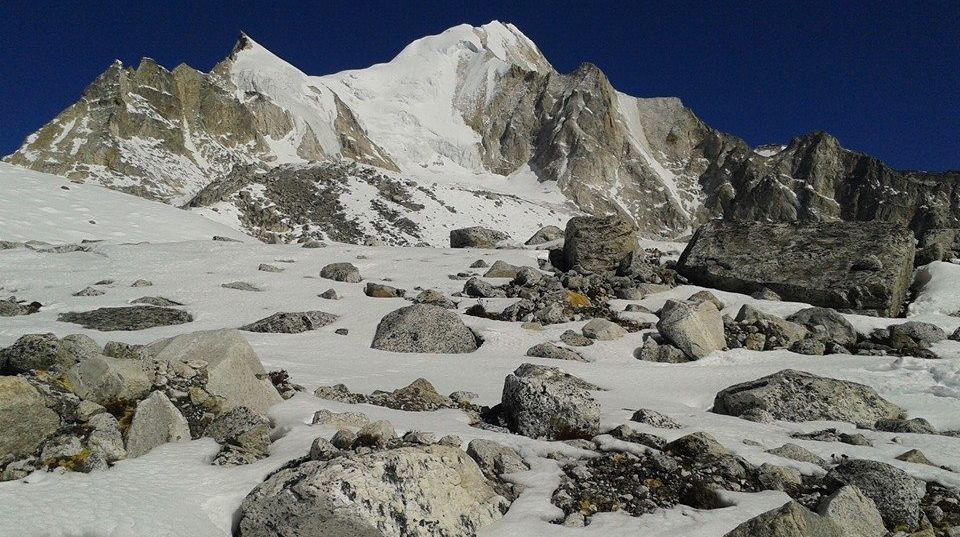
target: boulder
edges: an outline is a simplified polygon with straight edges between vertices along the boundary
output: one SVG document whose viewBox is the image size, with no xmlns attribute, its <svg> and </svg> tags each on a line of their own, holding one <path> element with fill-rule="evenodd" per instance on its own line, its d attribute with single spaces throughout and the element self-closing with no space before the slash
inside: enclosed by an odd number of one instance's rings
<svg viewBox="0 0 960 537">
<path fill-rule="evenodd" d="M 340 317 L 321 311 L 308 311 L 304 312 L 280 312 L 241 327 L 240 330 L 253 332 L 268 333 L 301 333 L 307 331 L 315 330 L 335 322 Z"/>
<path fill-rule="evenodd" d="M 847 319 L 833 309 L 818 307 L 812 307 L 803 309 L 787 317 L 787 320 L 802 325 L 815 334 L 820 333 L 817 327 L 822 327 L 825 338 L 847 348 L 853 348 L 857 342 L 857 331 Z"/>
<path fill-rule="evenodd" d="M 515 278 L 520 267 L 507 263 L 501 260 L 497 260 L 484 274 L 484 277 L 505 278 Z"/>
<path fill-rule="evenodd" d="M 618 339 L 626 335 L 627 331 L 619 325 L 606 319 L 596 318 L 591 320 L 583 326 L 582 331 L 583 335 L 591 339 L 606 341 Z"/>
<path fill-rule="evenodd" d="M 127 455 L 132 458 L 140 456 L 148 452 L 153 448 L 168 442 L 176 442 L 190 440 L 191 436 L 188 423 L 181 413 L 161 391 L 155 391 L 137 404 L 127 437 Z"/>
<path fill-rule="evenodd" d="M 383 284 L 379 284 L 374 282 L 367 282 L 364 290 L 365 296 L 376 298 L 400 298 L 406 296 L 406 290 Z"/>
<path fill-rule="evenodd" d="M 214 439 L 226 448 L 220 453 L 227 456 L 217 457 L 224 462 L 233 461 L 249 461 L 264 458 L 269 455 L 270 435 L 270 422 L 266 417 L 244 406 L 238 406 L 217 416 L 207 427 L 203 434 Z"/>
<path fill-rule="evenodd" d="M 633 413 L 630 419 L 632 421 L 646 424 L 652 427 L 664 429 L 679 429 L 683 426 L 671 418 L 657 411 L 650 409 L 639 409 Z"/>
<path fill-rule="evenodd" d="M 254 292 L 261 292 L 265 290 L 260 287 L 252 283 L 241 281 L 235 281 L 222 284 L 221 283 L 221 287 L 229 289 Z"/>
<path fill-rule="evenodd" d="M 783 319 L 777 316 L 760 311 L 748 305 L 743 305 L 735 317 L 736 322 L 760 326 L 767 339 L 776 338 L 779 347 L 788 347 L 806 337 L 809 332 L 803 325 Z"/>
<path fill-rule="evenodd" d="M 904 323 L 891 325 L 887 328 L 889 335 L 886 342 L 895 349 L 928 348 L 933 344 L 941 341 L 947 339 L 947 334 L 939 327 L 930 323 L 917 321 L 909 321 Z"/>
<path fill-rule="evenodd" d="M 531 236 L 524 244 L 530 246 L 535 246 L 559 240 L 564 237 L 564 231 L 557 226 L 549 225 L 543 227 Z"/>
<path fill-rule="evenodd" d="M 684 363 L 692 360 L 687 354 L 672 344 L 659 342 L 653 337 L 648 337 L 642 346 L 635 349 L 633 354 L 636 359 L 646 361 L 664 363 Z"/>
<path fill-rule="evenodd" d="M 741 524 L 731 531 L 726 533 L 724 537 L 847 537 L 844 531 L 830 519 L 813 512 L 795 501 L 791 501 L 782 507 L 763 513 Z"/>
<path fill-rule="evenodd" d="M 222 410 L 226 411 L 238 406 L 245 406 L 264 415 L 272 405 L 283 400 L 269 379 L 256 353 L 239 331 L 228 329 L 189 333 L 155 342 L 145 347 L 145 351 L 155 360 L 173 362 L 203 361 L 207 363 L 208 382 L 205 388 L 209 393 L 224 398 Z"/>
<path fill-rule="evenodd" d="M 124 358 L 115 358 L 102 355 L 95 355 L 79 362 L 66 371 L 64 377 L 68 388 L 82 398 L 104 405 L 118 402 L 131 402 L 139 400 L 148 393 L 153 383 L 152 375 L 148 374 L 143 362 Z"/>
<path fill-rule="evenodd" d="M 754 421 L 781 420 L 795 422 L 824 420 L 831 421 L 846 421 L 862 426 L 872 426 L 878 419 L 902 417 L 902 409 L 879 396 L 874 389 L 862 384 L 818 376 L 806 372 L 787 369 L 758 379 L 728 387 L 716 395 L 712 412 L 735 416 Z"/>
<path fill-rule="evenodd" d="M 456 229 L 450 231 L 450 248 L 496 248 L 501 241 L 507 240 L 509 236 L 502 232 L 478 226 Z"/>
<path fill-rule="evenodd" d="M 494 479 L 502 475 L 525 471 L 530 468 L 516 450 L 494 441 L 479 438 L 473 440 L 468 444 L 467 453 L 478 465 L 483 473 L 490 478 Z"/>
<path fill-rule="evenodd" d="M 860 459 L 849 459 L 843 461 L 829 472 L 824 479 L 825 483 L 840 487 L 847 485 L 853 485 L 874 502 L 886 526 L 892 528 L 900 526 L 910 529 L 916 529 L 921 521 L 921 501 L 927 491 L 924 482 L 891 465 L 877 461 Z"/>
<path fill-rule="evenodd" d="M 489 298 L 499 296 L 503 296 L 503 292 L 488 282 L 476 277 L 471 277 L 464 285 L 463 294 L 469 297 L 484 298 Z"/>
<path fill-rule="evenodd" d="M 59 314 L 57 321 L 78 324 L 88 329 L 93 329 L 101 331 L 126 331 L 141 330 L 154 327 L 176 325 L 192 322 L 193 318 L 190 314 L 184 311 L 170 308 L 149 306 L 127 306 L 123 307 L 108 307 L 82 312 L 67 312 Z"/>
<path fill-rule="evenodd" d="M 580 438 L 590 438 L 598 433 L 600 422 L 600 405 L 587 390 L 595 387 L 556 368 L 524 363 L 505 379 L 501 403 L 501 413 L 511 431 L 534 438 L 543 438 L 561 440 Z"/>
<path fill-rule="evenodd" d="M 837 524 L 847 537 L 880 537 L 886 535 L 886 530 L 882 517 L 873 500 L 863 494 L 858 487 L 851 485 L 842 487 L 826 498 L 821 501 L 817 508 L 817 512 Z"/>
<path fill-rule="evenodd" d="M 814 464 L 821 467 L 827 467 L 827 461 L 821 457 L 796 444 L 786 443 L 779 447 L 767 450 L 768 453 L 792 460 Z"/>
<path fill-rule="evenodd" d="M 61 342 L 53 333 L 29 334 L 19 337 L 11 346 L 0 350 L 0 373 L 7 374 L 15 374 L 26 373 L 32 370 L 54 370 L 58 371 L 72 366 L 75 361 L 75 357 L 69 353 L 63 351 Z"/>
<path fill-rule="evenodd" d="M 442 307 L 446 309 L 456 309 L 457 305 L 443 293 L 434 289 L 426 289 L 413 298 L 413 303 L 424 304 L 430 304 Z"/>
<path fill-rule="evenodd" d="M 322 278 L 349 283 L 359 283 L 362 279 L 358 268 L 351 263 L 343 262 L 338 263 L 332 263 L 325 266 L 321 269 L 320 276 Z"/>
<path fill-rule="evenodd" d="M 478 347 L 477 337 L 463 323 L 458 314 L 438 306 L 429 304 L 414 304 L 394 311 L 386 315 L 378 324 L 371 348 L 396 352 L 439 353 L 441 354 L 474 352 Z"/>
<path fill-rule="evenodd" d="M 709 301 L 691 302 L 687 301 L 667 300 L 660 312 L 660 318 L 657 324 L 658 331 L 670 342 L 685 353 L 688 357 L 695 360 L 702 358 L 715 351 L 720 350 L 726 347 L 722 316 L 714 304 Z"/>
<path fill-rule="evenodd" d="M 577 361 L 586 361 L 580 354 L 572 350 L 552 344 L 553 343 L 546 342 L 535 345 L 527 350 L 526 355 L 532 357 Z"/>
<path fill-rule="evenodd" d="M 698 302 L 707 301 L 713 303 L 718 310 L 723 310 L 725 306 L 723 302 L 712 293 L 706 290 L 701 290 L 692 294 L 687 300 L 693 302 Z"/>
<path fill-rule="evenodd" d="M 567 224 L 564 237 L 563 260 L 565 266 L 559 268 L 570 269 L 578 267 L 587 272 L 616 272 L 622 261 L 635 251 L 638 246 L 635 225 L 619 216 L 596 217 L 592 216 L 578 216 L 570 219 Z"/>
<path fill-rule="evenodd" d="M 675 269 L 692 283 L 750 295 L 765 287 L 787 300 L 837 309 L 895 317 L 901 312 L 912 280 L 914 249 L 914 235 L 906 228 L 884 222 L 823 222 L 799 224 L 760 222 L 737 222 L 714 220 L 702 226 L 688 244 Z M 874 254 L 878 263 L 863 263 Z"/>
<path fill-rule="evenodd" d="M 57 431 L 60 426 L 60 419 L 56 412 L 47 407 L 44 399 L 40 392 L 23 377 L 11 376 L 0 376 L 0 465 L 19 459 L 33 455 L 42 442 Z"/>
<path fill-rule="evenodd" d="M 244 537 L 369 536 L 414 537 L 471 535 L 500 518 L 509 505 L 504 497 L 497 495 L 474 461 L 461 449 L 440 445 L 403 447 L 363 454 L 351 454 L 326 461 L 312 460 L 275 472 L 245 498 L 240 508 L 237 536 Z"/>
</svg>

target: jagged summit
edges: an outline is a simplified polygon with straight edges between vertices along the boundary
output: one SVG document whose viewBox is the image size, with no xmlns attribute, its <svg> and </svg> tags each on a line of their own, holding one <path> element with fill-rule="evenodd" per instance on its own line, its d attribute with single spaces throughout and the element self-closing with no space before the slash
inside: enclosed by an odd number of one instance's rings
<svg viewBox="0 0 960 537">
<path fill-rule="evenodd" d="M 600 214 L 618 213 L 632 220 L 650 237 L 680 237 L 711 217 L 776 220 L 859 219 L 886 218 L 921 226 L 957 218 L 948 210 L 954 184 L 934 174 L 902 174 L 865 155 L 848 151 L 826 133 L 810 133 L 782 146 L 749 147 L 744 141 L 710 128 L 676 98 L 638 98 L 620 92 L 598 67 L 586 61 L 570 74 L 557 73 L 533 41 L 512 24 L 495 21 L 480 26 L 460 25 L 411 42 L 390 60 L 365 68 L 318 76 L 306 74 L 241 31 L 229 55 L 206 74 L 182 64 L 171 72 L 146 57 L 135 70 L 116 61 L 84 91 L 83 98 L 28 138 L 6 161 L 45 172 L 98 182 L 105 186 L 180 205 L 188 203 L 198 192 L 240 170 L 243 177 L 289 165 L 308 166 L 321 161 L 351 161 L 401 175 L 414 182 L 456 184 L 458 188 L 485 190 L 511 179 L 513 190 L 561 193 L 577 211 Z M 914 185 L 932 181 L 936 188 L 923 190 Z M 908 193 L 893 202 L 890 192 Z"/>
</svg>

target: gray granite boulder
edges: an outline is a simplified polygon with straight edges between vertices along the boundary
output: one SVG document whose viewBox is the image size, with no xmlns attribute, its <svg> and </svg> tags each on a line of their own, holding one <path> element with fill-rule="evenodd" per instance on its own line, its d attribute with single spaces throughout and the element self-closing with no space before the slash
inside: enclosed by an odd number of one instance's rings
<svg viewBox="0 0 960 537">
<path fill-rule="evenodd" d="M 307 311 L 305 312 L 279 312 L 239 328 L 244 331 L 267 333 L 301 333 L 307 331 L 315 330 L 335 322 L 339 316 L 321 311 Z"/>
<path fill-rule="evenodd" d="M 470 329 L 465 326 L 458 314 L 442 307 L 430 304 L 414 304 L 394 311 L 386 315 L 378 325 L 371 347 L 375 349 L 397 352 L 437 353 L 441 354 L 474 352 L 478 347 L 477 338 Z"/>
<path fill-rule="evenodd" d="M 734 222 L 715 220 L 702 226 L 688 244 L 675 269 L 692 283 L 747 294 L 766 288 L 772 290 L 785 300 L 809 303 L 813 305 L 893 317 L 901 313 L 912 279 L 914 251 L 914 235 L 906 228 L 883 222 L 824 222 L 805 224 L 758 222 Z M 876 262 L 865 263 L 873 255 Z"/>
<path fill-rule="evenodd" d="M 754 421 L 764 421 L 779 420 L 796 422 L 826 420 L 850 422 L 862 426 L 872 426 L 878 419 L 902 417 L 902 409 L 879 396 L 873 388 L 859 383 L 817 376 L 806 372 L 787 369 L 755 380 L 728 387 L 716 395 L 712 412 L 735 416 Z"/>
<path fill-rule="evenodd" d="M 502 232 L 478 226 L 450 230 L 450 248 L 496 248 L 499 243 L 510 238 L 508 235 Z"/>
<path fill-rule="evenodd" d="M 722 316 L 713 303 L 709 301 L 690 302 L 686 301 L 668 300 L 661 310 L 657 328 L 664 338 L 681 350 L 691 359 L 701 359 L 712 352 L 726 348 L 726 344 Z"/>
<path fill-rule="evenodd" d="M 565 232 L 563 254 L 564 269 L 572 269 L 578 267 L 589 272 L 616 272 L 622 261 L 635 251 L 638 246 L 635 225 L 619 216 L 596 217 L 592 216 L 580 216 L 569 219 Z"/>
<path fill-rule="evenodd" d="M 597 387 L 555 368 L 524 363 L 505 379 L 501 402 L 501 413 L 511 431 L 534 438 L 560 439 L 589 438 L 598 433 L 600 422 L 600 405 L 587 390 Z"/>
</svg>

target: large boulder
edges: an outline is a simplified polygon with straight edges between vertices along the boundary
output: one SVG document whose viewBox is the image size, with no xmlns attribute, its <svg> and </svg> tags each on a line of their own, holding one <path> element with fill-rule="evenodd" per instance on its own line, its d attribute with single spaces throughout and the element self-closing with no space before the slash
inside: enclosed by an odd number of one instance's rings
<svg viewBox="0 0 960 537">
<path fill-rule="evenodd" d="M 456 313 L 439 306 L 428 304 L 414 304 L 394 311 L 384 316 L 378 325 L 371 347 L 375 349 L 398 352 L 437 353 L 443 354 L 452 353 L 469 353 L 478 349 L 477 338 Z"/>
<path fill-rule="evenodd" d="M 564 439 L 590 438 L 598 432 L 600 421 L 600 405 L 587 390 L 597 388 L 557 368 L 524 363 L 505 379 L 501 403 L 501 414 L 511 431 L 534 438 Z"/>
<path fill-rule="evenodd" d="M 668 300 L 661 310 L 657 328 L 664 338 L 680 349 L 691 359 L 701 359 L 712 352 L 726 348 L 723 321 L 720 312 L 713 303 L 706 301 L 695 302 L 687 301 Z"/>
<path fill-rule="evenodd" d="M 712 412 L 735 416 L 754 421 L 781 420 L 795 422 L 824 420 L 849 422 L 869 428 L 879 419 L 900 417 L 904 414 L 902 409 L 879 396 L 873 388 L 862 384 L 819 376 L 801 371 L 786 369 L 759 379 L 728 387 L 716 395 Z"/>
<path fill-rule="evenodd" d="M 566 269 L 577 267 L 589 272 L 616 272 L 622 261 L 637 249 L 638 245 L 635 225 L 619 216 L 598 217 L 592 216 L 572 217 L 567 224 L 564 238 L 563 259 Z"/>
<path fill-rule="evenodd" d="M 222 410 L 228 410 L 238 406 L 245 406 L 264 415 L 271 406 L 283 400 L 269 379 L 256 353 L 239 331 L 228 329 L 189 333 L 152 343 L 143 350 L 155 360 L 171 362 L 181 362 L 202 361 L 207 363 L 208 380 L 206 386 L 206 392 L 223 398 Z"/>
<path fill-rule="evenodd" d="M 688 244 L 677 264 L 676 270 L 692 283 L 750 295 L 763 288 L 770 289 L 783 299 L 838 309 L 894 317 L 902 311 L 912 278 L 915 239 L 910 231 L 895 224 L 876 222 L 824 222 L 801 224 L 758 222 L 735 222 L 716 220 L 702 226 Z"/>
<path fill-rule="evenodd" d="M 849 537 L 840 527 L 830 519 L 813 512 L 795 501 L 791 501 L 782 507 L 763 513 L 741 524 L 731 531 L 723 537 Z"/>
<path fill-rule="evenodd" d="M 130 402 L 138 400 L 148 393 L 152 385 L 152 378 L 141 361 L 127 358 L 115 358 L 103 355 L 95 355 L 79 362 L 65 372 L 66 386 L 80 397 L 104 405 L 116 402 Z"/>
<path fill-rule="evenodd" d="M 340 457 L 328 461 L 312 460 L 274 473 L 248 495 L 241 505 L 237 535 L 241 537 L 309 537 L 358 536 L 411 537 L 475 535 L 479 529 L 499 519 L 508 507 L 507 499 L 497 495 L 474 461 L 461 449 L 440 445 L 406 447 Z"/>
<path fill-rule="evenodd" d="M 874 502 L 886 526 L 891 529 L 900 526 L 911 529 L 916 529 L 921 521 L 921 501 L 927 491 L 924 482 L 891 465 L 877 461 L 860 459 L 849 459 L 843 461 L 829 472 L 823 480 L 838 487 L 853 485 Z"/>
<path fill-rule="evenodd" d="M 33 455 L 35 451 L 46 438 L 56 432 L 60 425 L 60 419 L 56 412 L 47 407 L 43 395 L 24 378 L 13 376 L 0 376 L 0 465 L 15 460 Z"/>
<path fill-rule="evenodd" d="M 787 320 L 804 326 L 815 333 L 822 329 L 823 336 L 827 339 L 849 349 L 855 346 L 858 338 L 856 329 L 852 325 L 844 316 L 832 309 L 819 307 L 813 307 L 800 310 L 789 316 Z"/>
<path fill-rule="evenodd" d="M 135 331 L 160 326 L 178 325 L 194 321 L 193 317 L 186 311 L 171 308 L 150 306 L 126 306 L 124 307 L 107 307 L 81 312 L 71 312 L 61 313 L 58 317 L 58 321 L 78 324 L 88 329 L 93 329 L 101 331 Z"/>
<path fill-rule="evenodd" d="M 279 312 L 244 326 L 240 330 L 253 332 L 270 333 L 301 333 L 307 331 L 315 330 L 328 325 L 336 321 L 339 316 L 321 311 L 306 311 L 304 312 Z"/>
<path fill-rule="evenodd" d="M 450 248 L 495 248 L 502 241 L 506 240 L 510 237 L 502 232 L 478 226 L 456 229 L 450 231 Z"/>
<path fill-rule="evenodd" d="M 127 454 L 130 458 L 141 456 L 156 447 L 165 443 L 190 440 L 191 436 L 189 426 L 186 419 L 172 402 L 161 391 L 154 391 L 149 396 L 138 403 L 127 436 Z"/>
</svg>

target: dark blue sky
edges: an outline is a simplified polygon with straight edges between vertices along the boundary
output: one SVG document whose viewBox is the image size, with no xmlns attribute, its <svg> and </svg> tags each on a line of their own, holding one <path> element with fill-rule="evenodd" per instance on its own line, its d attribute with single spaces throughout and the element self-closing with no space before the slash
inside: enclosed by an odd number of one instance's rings
<svg viewBox="0 0 960 537">
<path fill-rule="evenodd" d="M 240 29 L 308 74 L 323 74 L 388 60 L 410 41 L 460 23 L 482 24 L 494 19 L 514 23 L 534 41 L 558 70 L 568 73 L 584 60 L 599 65 L 618 89 L 637 96 L 678 96 L 712 127 L 740 136 L 752 144 L 785 142 L 795 135 L 815 130 L 829 131 L 849 148 L 873 154 L 894 167 L 931 170 L 960 169 L 960 1 L 891 2 L 761 2 L 445 2 L 210 2 L 61 2 L 9 0 L 0 3 L 0 154 L 10 153 L 29 134 L 77 99 L 85 87 L 116 58 L 133 65 L 145 55 L 171 68 L 182 62 L 206 71 L 229 52 Z"/>
</svg>

